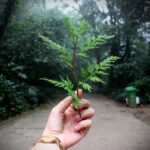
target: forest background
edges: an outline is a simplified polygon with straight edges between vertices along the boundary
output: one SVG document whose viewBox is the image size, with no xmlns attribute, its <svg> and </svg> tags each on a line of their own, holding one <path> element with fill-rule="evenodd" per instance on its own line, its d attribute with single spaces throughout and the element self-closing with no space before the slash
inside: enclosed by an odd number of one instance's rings
<svg viewBox="0 0 150 150">
<path fill-rule="evenodd" d="M 99 62 L 108 56 L 114 55 L 121 58 L 116 62 L 114 67 L 109 70 L 109 76 L 105 77 L 106 85 L 94 84 L 94 93 L 103 93 L 113 97 L 121 102 L 125 102 L 125 87 L 130 86 L 135 86 L 138 90 L 137 94 L 140 98 L 142 104 L 150 104 L 150 30 L 150 0 L 132 0 L 128 1 L 120 0 L 54 0 L 0 0 L 0 120 L 16 115 L 34 108 L 53 99 L 52 96 L 57 95 L 60 91 L 53 86 L 38 79 L 44 77 L 56 79 L 61 75 L 70 73 L 65 64 L 63 64 L 56 51 L 44 44 L 38 35 L 43 35 L 56 42 L 62 45 L 68 45 L 68 37 L 64 25 L 64 16 L 69 16 L 76 25 L 82 20 L 88 21 L 89 25 L 89 29 L 88 33 L 84 38 L 90 37 L 92 35 L 112 35 L 115 36 L 104 44 L 89 52 L 90 58 L 87 59 L 88 62 L 93 61 Z M 82 61 L 77 63 L 82 63 Z"/>
</svg>

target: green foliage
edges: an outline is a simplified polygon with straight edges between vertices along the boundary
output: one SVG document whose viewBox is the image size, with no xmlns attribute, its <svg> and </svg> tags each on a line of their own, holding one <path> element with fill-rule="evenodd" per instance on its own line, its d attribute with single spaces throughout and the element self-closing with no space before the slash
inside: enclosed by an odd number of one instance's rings
<svg viewBox="0 0 150 150">
<path fill-rule="evenodd" d="M 94 36 L 93 36 L 90 38 L 85 42 L 80 45 L 80 49 L 82 53 L 83 52 L 93 49 L 98 48 L 98 46 L 103 44 L 107 42 L 105 41 L 108 40 L 114 37 L 112 36 L 108 36 L 104 35 L 106 36 L 96 36 L 98 37 Z"/>
<path fill-rule="evenodd" d="M 51 50 L 50 52 L 48 47 L 44 45 L 39 39 L 38 35 L 44 35 L 58 41 L 58 42 L 63 41 L 65 34 L 61 29 L 63 26 L 62 22 L 61 13 L 58 11 L 51 10 L 50 12 L 45 12 L 45 14 L 37 14 L 37 12 L 25 12 L 25 15 L 20 7 L 20 10 L 17 10 L 20 14 L 12 14 L 12 18 L 8 25 L 4 35 L 0 40 L 0 71 L 1 75 L 0 78 L 0 119 L 6 119 L 11 116 L 15 115 L 33 108 L 48 100 L 49 94 L 51 92 L 50 87 L 45 84 L 43 84 L 39 81 L 39 77 L 44 75 L 49 76 L 52 78 L 57 74 L 59 74 L 65 67 L 63 66 L 60 70 L 61 61 L 55 57 L 58 52 Z M 58 18 L 54 18 L 54 12 L 56 17 Z M 59 28 L 55 27 L 59 24 Z M 53 34 L 57 32 L 57 35 Z M 50 71 L 47 70 L 50 69 Z"/>
<path fill-rule="evenodd" d="M 87 83 L 79 81 L 79 85 L 84 89 L 90 92 L 91 92 L 92 88 L 91 85 L 90 85 Z"/>
<path fill-rule="evenodd" d="M 91 37 L 86 41 L 80 44 L 79 47 L 80 51 L 77 55 L 81 57 L 86 58 L 88 57 L 87 53 L 89 50 L 93 50 L 99 47 L 99 46 L 104 44 L 105 42 L 106 44 L 106 41 L 114 37 L 112 36 L 108 36 L 104 35 L 106 36 L 93 36 Z"/>
<path fill-rule="evenodd" d="M 67 76 L 66 80 L 62 78 L 64 77 L 60 77 L 61 80 L 59 81 L 45 78 L 41 78 L 41 79 L 49 82 L 53 84 L 58 87 L 60 87 L 64 89 L 69 92 L 69 91 L 73 89 L 73 85 L 71 81 L 70 81 L 68 77 Z"/>
<path fill-rule="evenodd" d="M 8 5 L 12 2 L 5 0 L 0 3 L 0 28 L 1 32 L 0 39 L 0 115 L 1 119 L 20 113 L 49 100 L 53 87 L 43 82 L 39 81 L 40 77 L 45 76 L 53 79 L 60 74 L 65 78 L 60 78 L 59 82 L 63 82 L 63 87 L 70 87 L 70 82 L 73 86 L 73 87 L 70 93 L 67 88 L 68 95 L 72 96 L 74 100 L 74 105 L 77 106 L 79 101 L 73 90 L 77 89 L 77 85 L 88 91 L 92 91 L 93 89 L 92 82 L 96 82 L 97 90 L 103 92 L 112 93 L 115 97 L 124 100 L 125 94 L 124 96 L 123 90 L 126 86 L 135 85 L 139 90 L 138 96 L 139 95 L 143 103 L 150 103 L 150 88 L 149 83 L 150 69 L 150 48 L 148 36 L 149 34 L 149 9 L 143 9 L 146 7 L 147 3 L 131 0 L 132 1 L 114 0 L 107 0 L 107 4 L 108 12 L 104 13 L 99 9 L 97 1 L 91 1 L 83 0 L 82 4 L 77 3 L 80 5 L 78 11 L 79 16 L 86 20 L 79 23 L 80 18 L 78 18 L 72 10 L 70 14 L 73 19 L 72 20 L 68 17 L 63 18 L 63 13 L 57 8 L 46 11 L 42 4 L 37 1 L 20 1 L 16 0 L 12 3 L 16 5 Z M 108 66 L 109 60 L 100 62 L 104 58 L 109 55 L 114 55 L 122 57 L 114 66 L 114 67 Z M 74 59 L 73 52 L 75 48 L 75 64 L 72 63 Z M 80 80 L 77 82 L 73 74 L 75 74 Z M 107 76 L 109 72 L 106 70 L 110 70 L 110 76 Z M 98 84 L 103 82 L 105 86 Z M 115 37 L 111 36 L 105 36 L 108 35 L 115 35 Z M 64 27 L 64 25 L 67 29 L 67 32 Z"/>
<path fill-rule="evenodd" d="M 139 58 L 139 56 L 135 57 L 133 61 L 132 59 L 126 62 L 119 64 L 115 65 L 113 69 L 113 76 L 114 84 L 113 88 L 110 89 L 113 91 L 109 92 L 118 99 L 122 101 L 125 100 L 126 95 L 124 94 L 123 89 L 128 86 L 134 86 L 138 89 L 138 93 L 137 93 L 141 100 L 141 103 L 146 104 L 150 103 L 150 92 L 149 94 L 150 86 L 150 80 L 149 76 L 150 70 L 150 65 L 149 61 L 148 61 L 150 57 L 143 54 L 144 55 Z"/>
<path fill-rule="evenodd" d="M 72 40 L 78 39 L 81 34 L 85 33 L 88 29 L 88 22 L 84 20 L 79 23 L 81 24 L 77 27 L 73 25 L 73 23 L 69 17 L 65 17 L 64 19 L 64 23 L 66 27 L 68 32 L 69 32 L 69 34 Z"/>
<path fill-rule="evenodd" d="M 64 47 L 56 43 L 44 36 L 40 35 L 38 36 L 44 41 L 47 46 L 51 46 L 49 47 L 51 48 L 58 51 L 60 55 L 60 56 L 63 61 L 64 62 L 70 66 L 71 66 L 71 58 L 69 52 L 70 51 L 66 51 L 68 50 Z"/>
<path fill-rule="evenodd" d="M 12 116 L 16 114 L 16 113 L 18 114 L 22 112 L 26 111 L 33 107 L 37 105 L 38 99 L 38 89 L 32 86 L 30 86 L 24 83 L 22 83 L 18 81 L 17 82 L 9 80 L 5 77 L 2 75 L 0 75 L 0 120 L 3 119 L 7 118 L 8 116 Z"/>
<path fill-rule="evenodd" d="M 84 81 L 86 81 L 90 80 L 94 82 L 100 82 L 104 84 L 106 83 L 97 75 L 108 75 L 107 70 L 111 68 L 109 67 L 112 67 L 112 63 L 113 63 L 119 59 L 119 58 L 115 56 L 111 56 L 105 59 L 101 62 L 98 64 L 89 64 L 86 69 L 81 68 L 81 76 L 83 77 Z"/>
<path fill-rule="evenodd" d="M 150 92 L 149 94 L 150 88 L 150 77 L 148 76 L 143 76 L 141 79 L 137 80 L 132 84 L 138 89 L 139 93 L 138 93 L 141 98 L 142 102 L 142 103 L 146 104 L 150 103 Z"/>
<path fill-rule="evenodd" d="M 91 92 L 92 91 L 92 87 L 89 83 L 89 81 L 94 82 L 99 82 L 103 83 L 105 82 L 101 79 L 100 75 L 107 75 L 107 71 L 112 65 L 117 59 L 118 61 L 118 57 L 112 56 L 107 58 L 98 64 L 93 63 L 88 65 L 86 69 L 81 68 L 81 73 L 82 79 L 80 80 L 78 79 L 78 75 L 76 72 L 76 57 L 78 56 L 83 57 L 87 57 L 88 55 L 87 51 L 97 48 L 98 45 L 100 45 L 104 44 L 107 40 L 112 38 L 114 36 L 96 36 L 98 37 L 93 36 L 86 41 L 86 42 L 82 44 L 78 47 L 78 40 L 81 35 L 87 31 L 88 27 L 88 25 L 86 21 L 82 21 L 78 27 L 76 27 L 68 17 L 65 17 L 64 22 L 70 36 L 72 45 L 72 52 L 69 51 L 64 47 L 56 43 L 44 36 L 39 35 L 41 39 L 53 49 L 58 51 L 62 59 L 63 57 L 64 63 L 69 64 L 69 66 L 71 70 L 73 75 L 74 81 L 69 80 L 69 78 L 63 79 L 63 77 L 60 77 L 60 81 L 45 78 L 41 78 L 44 80 L 49 82 L 50 83 L 62 88 L 68 92 L 68 95 L 72 96 L 74 101 L 73 102 L 74 107 L 77 107 L 79 103 L 79 99 L 78 98 L 74 93 L 73 89 L 78 89 L 80 85 L 83 89 L 84 89 Z"/>
<path fill-rule="evenodd" d="M 73 104 L 76 109 L 79 104 L 79 99 L 73 90 L 74 86 L 71 81 L 70 81 L 68 77 L 66 79 L 62 79 L 64 78 L 60 76 L 60 81 L 49 79 L 45 78 L 41 78 L 41 80 L 44 80 L 52 84 L 53 84 L 58 87 L 62 88 L 67 91 L 69 96 L 72 96 L 74 100 L 73 103 Z"/>
</svg>

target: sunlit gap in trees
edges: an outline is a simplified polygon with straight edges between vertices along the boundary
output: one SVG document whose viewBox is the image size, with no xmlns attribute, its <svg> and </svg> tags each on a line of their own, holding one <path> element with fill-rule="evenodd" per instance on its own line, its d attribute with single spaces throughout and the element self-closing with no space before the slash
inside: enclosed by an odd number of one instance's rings
<svg viewBox="0 0 150 150">
<path fill-rule="evenodd" d="M 83 4 L 83 0 L 47 0 L 43 1 L 37 1 L 36 3 L 34 2 L 32 2 L 32 4 L 34 3 L 35 9 L 37 9 L 37 11 L 42 11 L 40 10 L 48 11 L 49 9 L 56 8 L 63 12 L 66 15 L 71 15 L 73 13 L 78 13 L 79 9 L 79 7 Z M 105 12 L 109 11 L 108 10 L 106 0 L 92 0 L 93 1 L 95 1 L 97 5 L 100 10 L 100 11 Z M 91 0 L 89 0 L 86 2 L 90 3 L 91 1 Z"/>
</svg>

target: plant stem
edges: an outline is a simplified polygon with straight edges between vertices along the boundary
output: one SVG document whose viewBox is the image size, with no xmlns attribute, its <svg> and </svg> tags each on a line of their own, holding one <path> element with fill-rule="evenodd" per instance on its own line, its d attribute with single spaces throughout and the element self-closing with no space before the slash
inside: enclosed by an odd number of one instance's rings
<svg viewBox="0 0 150 150">
<path fill-rule="evenodd" d="M 75 87 L 77 91 L 77 96 L 78 94 L 78 81 L 79 83 L 78 77 L 76 71 L 76 58 L 77 44 L 77 37 L 73 42 L 73 53 L 72 66 L 72 71 L 75 82 Z"/>
<path fill-rule="evenodd" d="M 77 38 L 78 40 L 77 36 L 73 42 L 72 41 L 73 45 L 73 53 L 72 66 L 72 71 L 75 82 L 75 88 L 77 92 L 77 96 L 79 96 L 78 90 L 79 88 L 79 83 L 78 85 L 79 82 L 78 77 L 76 71 L 76 58 L 77 44 Z M 78 109 L 74 107 L 74 108 L 78 113 L 81 117 L 81 114 L 79 110 Z"/>
</svg>

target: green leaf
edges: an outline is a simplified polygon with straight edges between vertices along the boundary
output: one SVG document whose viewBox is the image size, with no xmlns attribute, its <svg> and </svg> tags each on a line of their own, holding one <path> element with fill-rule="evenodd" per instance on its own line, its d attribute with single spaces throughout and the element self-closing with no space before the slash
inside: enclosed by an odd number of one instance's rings
<svg viewBox="0 0 150 150">
<path fill-rule="evenodd" d="M 87 89 L 90 93 L 92 89 L 91 85 L 87 84 L 89 83 L 81 82 L 80 80 L 79 85 L 82 86 L 86 91 Z"/>
<path fill-rule="evenodd" d="M 41 80 L 43 80 L 55 85 L 56 86 L 62 88 L 67 91 L 68 95 L 72 97 L 73 99 L 73 105 L 76 109 L 79 104 L 80 104 L 80 100 L 77 96 L 73 90 L 73 85 L 71 81 L 70 81 L 68 77 L 67 76 L 65 80 L 64 78 L 60 76 L 60 81 L 56 80 L 49 79 L 45 78 L 41 78 Z"/>
<path fill-rule="evenodd" d="M 89 74 L 86 69 L 82 68 L 81 69 L 81 75 L 84 80 L 86 78 L 90 75 Z"/>
<path fill-rule="evenodd" d="M 83 20 L 84 21 L 81 21 L 80 25 L 77 29 L 78 36 L 79 35 L 80 35 L 86 32 L 87 31 L 89 26 L 87 21 Z"/>
<path fill-rule="evenodd" d="M 65 47 L 62 46 L 54 42 L 48 38 L 44 36 L 40 35 L 39 36 L 45 43 L 46 44 L 53 49 L 60 51 L 66 51 Z"/>
<path fill-rule="evenodd" d="M 71 63 L 72 57 L 69 52 L 65 47 L 66 46 L 62 46 L 56 43 L 44 36 L 40 35 L 39 36 L 45 43 L 46 44 L 51 48 L 57 50 L 60 54 L 60 56 L 65 63 L 69 66 L 71 66 Z"/>
<path fill-rule="evenodd" d="M 64 23 L 68 31 L 70 36 L 73 40 L 77 39 L 80 35 L 86 32 L 88 28 L 88 22 L 84 20 L 79 23 L 81 24 L 77 27 L 74 25 L 73 24 L 70 18 L 69 17 L 65 17 L 64 19 Z"/>
<path fill-rule="evenodd" d="M 93 64 L 88 64 L 87 70 L 89 73 L 93 73 L 95 69 L 95 65 Z"/>
<path fill-rule="evenodd" d="M 90 76 L 90 80 L 94 82 L 100 82 L 102 80 L 100 78 L 96 76 L 92 76 L 91 78 Z"/>
<path fill-rule="evenodd" d="M 102 75 L 107 75 L 109 74 L 103 71 L 98 71 L 97 74 Z"/>
<path fill-rule="evenodd" d="M 91 93 L 92 87 L 88 82 L 100 82 L 104 84 L 106 83 L 102 80 L 100 75 L 107 75 L 107 71 L 111 68 L 113 63 L 117 60 L 118 60 L 118 57 L 112 56 L 107 58 L 98 64 L 90 63 L 87 67 L 83 68 L 81 68 L 81 76 L 83 77 L 83 81 L 78 82 L 77 67 L 78 67 L 76 62 L 77 57 L 87 58 L 88 56 L 88 51 L 97 48 L 108 40 L 112 38 L 114 36 L 105 36 L 107 35 L 101 36 L 92 36 L 80 45 L 78 45 L 78 40 L 82 34 L 86 32 L 88 28 L 88 24 L 86 21 L 82 21 L 79 26 L 75 26 L 69 17 L 65 17 L 64 19 L 64 23 L 69 33 L 69 35 L 71 39 L 72 45 L 66 44 L 70 47 L 72 47 L 73 51 L 68 50 L 65 46 L 62 46 L 49 39 L 48 38 L 41 35 L 39 37 L 51 48 L 59 52 L 61 60 L 63 60 L 72 70 L 72 72 L 77 83 L 75 84 L 77 84 L 86 90 L 90 91 Z M 41 79 L 44 80 L 58 87 L 62 88 L 67 91 L 68 95 L 72 96 L 73 100 L 73 104 L 76 109 L 80 102 L 80 100 L 73 90 L 74 88 L 74 84 L 70 81 L 68 77 L 64 78 L 60 76 L 60 80 L 55 80 L 44 78 Z"/>
<path fill-rule="evenodd" d="M 100 82 L 104 84 L 106 84 L 103 80 L 98 77 L 97 77 L 93 76 L 95 77 L 90 77 L 90 80 L 94 82 Z"/>
<path fill-rule="evenodd" d="M 114 66 L 111 64 L 115 62 L 120 58 L 115 56 L 111 56 L 105 59 L 101 62 L 98 64 L 98 70 L 100 71 L 104 71 L 108 69 L 112 66 Z"/>
<path fill-rule="evenodd" d="M 60 81 L 50 79 L 46 78 L 40 78 L 40 79 L 48 82 L 55 85 L 55 86 L 64 88 L 64 83 Z"/>
<path fill-rule="evenodd" d="M 100 82 L 104 84 L 106 83 L 99 77 L 96 75 L 108 75 L 107 70 L 110 69 L 111 66 L 113 66 L 112 63 L 113 63 L 120 58 L 115 56 L 111 56 L 105 59 L 101 62 L 98 64 L 90 64 L 86 67 L 88 68 L 82 68 L 81 71 L 81 75 L 86 83 L 88 81 L 90 80 L 94 82 Z"/>
<path fill-rule="evenodd" d="M 75 93 L 74 91 L 69 91 L 68 94 L 70 96 L 73 98 L 73 105 L 76 109 L 80 103 L 80 99 L 78 97 Z"/>
<path fill-rule="evenodd" d="M 88 58 L 89 56 L 85 53 L 79 53 L 76 55 L 84 58 Z"/>
<path fill-rule="evenodd" d="M 62 79 L 64 78 L 60 76 L 61 81 L 64 85 L 64 88 L 67 92 L 68 91 L 72 90 L 74 86 L 73 85 L 71 81 L 70 81 L 68 77 L 65 78 L 67 79 Z"/>
<path fill-rule="evenodd" d="M 72 23 L 71 19 L 68 17 L 64 17 L 64 23 L 68 31 L 71 38 L 74 39 L 76 36 L 76 29 L 74 25 Z"/>
<path fill-rule="evenodd" d="M 107 40 L 112 38 L 114 36 L 108 36 L 104 35 L 106 36 L 96 36 L 98 37 L 94 36 L 93 36 L 86 41 L 82 44 L 79 46 L 80 50 L 80 51 L 84 52 L 82 51 L 86 51 L 97 48 L 98 46 L 104 44 Z"/>
</svg>

